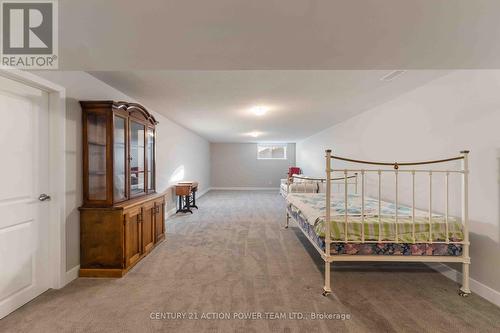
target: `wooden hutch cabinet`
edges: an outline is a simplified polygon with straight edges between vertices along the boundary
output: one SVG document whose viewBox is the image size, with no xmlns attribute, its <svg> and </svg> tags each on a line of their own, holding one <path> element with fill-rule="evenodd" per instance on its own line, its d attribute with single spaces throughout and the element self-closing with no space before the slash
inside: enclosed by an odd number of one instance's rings
<svg viewBox="0 0 500 333">
<path fill-rule="evenodd" d="M 156 193 L 155 182 L 155 128 L 157 121 L 145 108 L 138 104 L 122 102 L 104 101 L 81 101 L 83 121 L 83 205 L 80 209 L 81 258 L 80 277 L 121 277 L 160 242 L 165 238 L 165 227 L 164 222 L 165 200 L 164 195 Z"/>
</svg>

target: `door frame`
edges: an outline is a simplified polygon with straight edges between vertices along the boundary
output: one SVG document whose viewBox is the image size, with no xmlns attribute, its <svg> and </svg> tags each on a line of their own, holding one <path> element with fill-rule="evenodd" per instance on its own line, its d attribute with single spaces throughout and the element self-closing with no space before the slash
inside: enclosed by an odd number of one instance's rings
<svg viewBox="0 0 500 333">
<path fill-rule="evenodd" d="M 65 225 L 66 213 L 65 209 L 66 201 L 65 192 L 66 180 L 65 153 L 66 93 L 66 89 L 34 74 L 16 69 L 8 69 L 0 68 L 0 76 L 19 82 L 28 86 L 40 89 L 48 93 L 49 107 L 48 105 L 49 115 L 49 188 L 48 192 L 52 200 L 48 202 L 49 206 L 49 267 L 47 267 L 49 274 L 49 288 L 57 289 L 61 288 L 71 281 L 72 277 L 67 275 L 66 268 L 66 231 Z"/>
</svg>

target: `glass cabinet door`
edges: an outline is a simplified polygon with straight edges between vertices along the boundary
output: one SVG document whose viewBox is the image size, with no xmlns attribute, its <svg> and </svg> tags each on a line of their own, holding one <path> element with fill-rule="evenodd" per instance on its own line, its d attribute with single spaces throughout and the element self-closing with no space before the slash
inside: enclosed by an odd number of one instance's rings
<svg viewBox="0 0 500 333">
<path fill-rule="evenodd" d="M 106 155 L 106 125 L 107 119 L 106 115 L 102 113 L 93 112 L 87 114 L 87 119 L 86 123 L 87 129 L 88 168 L 88 200 L 107 200 L 106 163 L 107 160 Z"/>
<path fill-rule="evenodd" d="M 114 201 L 117 202 L 127 199 L 126 184 L 126 160 L 127 156 L 126 145 L 126 119 L 119 116 L 115 116 L 114 120 L 114 174 L 113 185 Z"/>
<path fill-rule="evenodd" d="M 147 128 L 147 150 L 146 154 L 147 164 L 146 162 L 147 168 L 147 179 L 148 187 L 147 185 L 148 192 L 154 192 L 155 188 L 155 179 L 154 181 L 155 173 L 154 157 L 155 141 L 155 134 L 153 128 Z"/>
<path fill-rule="evenodd" d="M 130 172 L 130 196 L 136 196 L 146 193 L 145 180 L 145 125 L 131 120 L 130 123 Z"/>
</svg>

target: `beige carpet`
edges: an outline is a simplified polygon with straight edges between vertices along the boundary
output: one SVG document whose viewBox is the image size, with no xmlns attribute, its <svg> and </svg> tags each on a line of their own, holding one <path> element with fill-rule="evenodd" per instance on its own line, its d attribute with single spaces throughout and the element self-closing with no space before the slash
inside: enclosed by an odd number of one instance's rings
<svg viewBox="0 0 500 333">
<path fill-rule="evenodd" d="M 214 191 L 199 199 L 200 210 L 191 215 L 177 216 L 168 221 L 167 240 L 122 279 L 77 279 L 61 290 L 49 291 L 0 321 L 0 332 L 309 332 L 469 332 L 473 331 L 498 332 L 500 328 L 500 309 L 475 295 L 465 299 L 457 295 L 458 285 L 420 264 L 399 264 L 335 265 L 333 272 L 334 294 L 328 298 L 321 296 L 323 277 L 323 266 L 319 256 L 297 228 L 283 229 L 285 211 L 283 199 L 275 192 L 244 192 Z M 288 319 L 200 319 L 203 315 L 212 317 L 214 312 L 231 315 L 242 312 L 253 312 L 255 316 L 285 315 Z M 300 316 L 310 316 L 311 312 L 351 315 L 349 320 L 301 320 Z M 172 319 L 150 320 L 151 313 L 176 313 L 197 315 L 199 319 Z"/>
</svg>

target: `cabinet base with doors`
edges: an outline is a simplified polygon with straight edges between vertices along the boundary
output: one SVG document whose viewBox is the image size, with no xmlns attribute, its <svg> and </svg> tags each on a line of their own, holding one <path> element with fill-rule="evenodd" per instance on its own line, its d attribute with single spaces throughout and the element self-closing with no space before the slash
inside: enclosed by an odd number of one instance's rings
<svg viewBox="0 0 500 333">
<path fill-rule="evenodd" d="M 152 115 L 142 106 L 134 103 L 106 101 L 82 101 L 83 159 L 83 205 L 80 209 L 81 256 L 80 277 L 121 277 L 160 242 L 165 238 L 164 214 L 165 202 L 164 195 L 156 193 L 155 180 L 155 128 L 158 123 Z"/>
<path fill-rule="evenodd" d="M 152 194 L 139 199 L 132 200 L 110 207 L 99 208 L 95 207 L 80 207 L 81 260 L 80 271 L 80 277 L 121 277 L 140 260 L 152 251 L 155 246 L 165 239 L 165 228 L 164 219 L 165 197 L 161 194 Z"/>
</svg>

